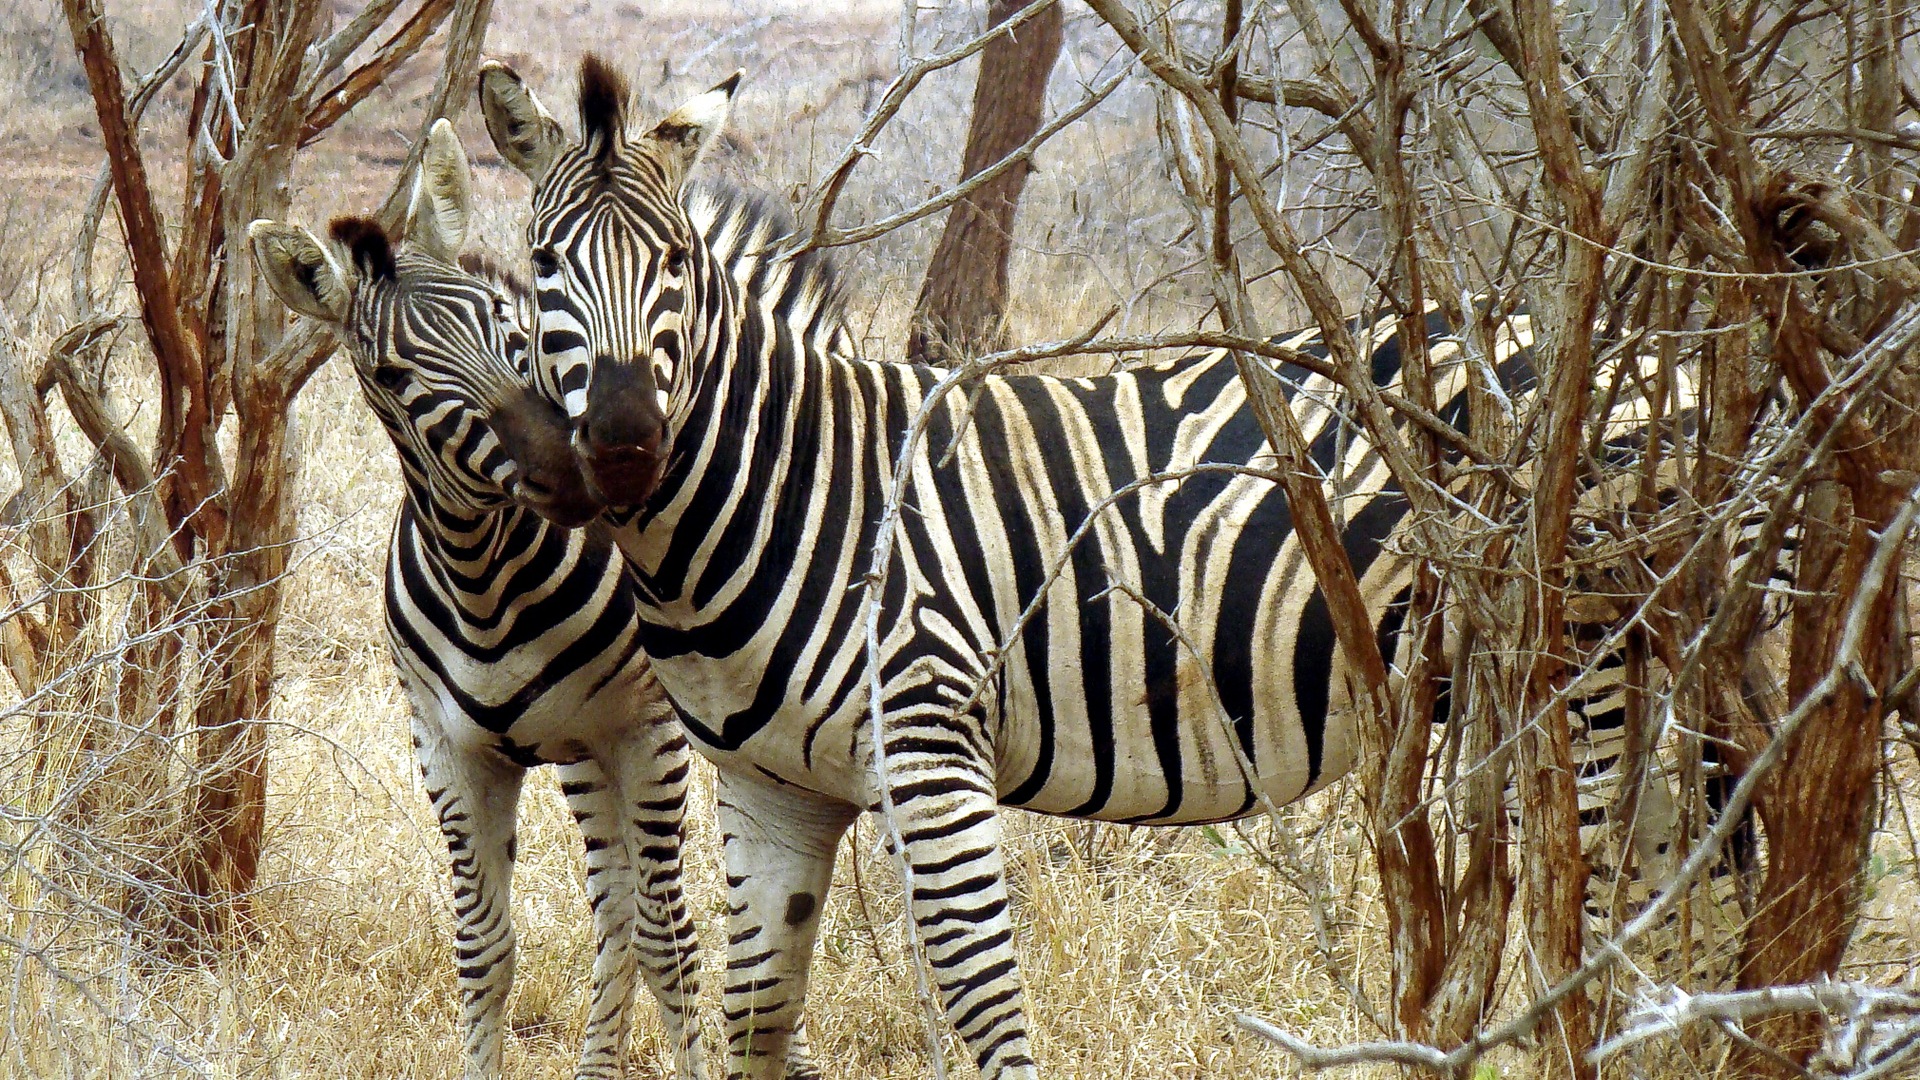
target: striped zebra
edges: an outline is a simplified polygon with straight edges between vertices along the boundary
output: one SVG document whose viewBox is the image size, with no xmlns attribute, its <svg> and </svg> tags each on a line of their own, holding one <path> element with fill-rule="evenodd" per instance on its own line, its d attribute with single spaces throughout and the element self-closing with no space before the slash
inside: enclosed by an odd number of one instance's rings
<svg viewBox="0 0 1920 1080">
<path fill-rule="evenodd" d="M 1001 804 L 1081 818 L 1157 824 L 1220 822 L 1305 796 L 1347 772 L 1357 752 L 1343 659 L 1234 366 L 1221 354 L 1094 378 L 990 375 L 935 408 L 922 437 L 908 440 L 911 419 L 944 372 L 797 349 L 782 323 L 812 318 L 803 292 L 773 321 L 752 314 L 687 215 L 687 175 L 726 119 L 737 75 L 643 131 L 628 132 L 624 82 L 592 56 L 581 65 L 580 140 L 572 140 L 513 71 L 495 62 L 482 68 L 481 101 L 495 145 L 535 186 L 528 236 L 538 295 L 535 382 L 568 412 L 589 485 L 612 508 L 605 518 L 640 582 L 642 638 L 698 749 L 716 763 L 730 895 L 730 953 L 723 995 L 731 1077 L 773 1077 L 800 1012 L 820 909 L 839 838 L 860 811 L 891 803 L 910 876 L 910 911 L 950 1020 L 987 1078 L 1035 1077 L 1012 938 L 997 809 Z M 1314 455 L 1347 519 L 1346 548 L 1382 637 L 1398 642 L 1395 600 L 1405 592 L 1413 561 L 1392 542 L 1407 506 L 1366 441 L 1343 436 L 1333 386 L 1301 369 L 1283 368 Z M 912 480 L 884 588 L 867 577 L 893 476 Z M 1524 365 L 1527 340 L 1509 334 L 1496 365 Z M 1464 402 L 1467 365 L 1455 364 L 1441 400 Z M 883 738 L 889 786 L 877 785 L 874 730 Z"/>
<path fill-rule="evenodd" d="M 257 264 L 281 301 L 333 328 L 352 359 L 366 402 L 386 428 L 401 461 L 404 492 L 386 562 L 385 608 L 390 647 L 410 705 L 417 762 L 450 851 L 466 1078 L 500 1077 L 505 1008 L 516 962 L 510 891 L 515 856 L 517 803 L 527 769 L 551 763 L 584 839 L 596 951 L 579 1078 L 623 1077 L 636 968 L 660 1004 L 681 1080 L 706 1077 L 698 1034 L 698 950 L 681 883 L 681 849 L 691 752 L 640 646 L 633 578 L 602 535 L 549 524 L 527 506 L 578 524 L 589 511 L 560 411 L 526 386 L 525 291 L 507 276 L 459 256 L 471 212 L 468 163 L 447 121 L 432 128 L 410 210 L 406 244 L 397 251 L 377 224 L 357 217 L 335 220 L 330 233 L 350 256 L 344 264 L 304 227 L 258 220 L 249 229 Z"/>
</svg>

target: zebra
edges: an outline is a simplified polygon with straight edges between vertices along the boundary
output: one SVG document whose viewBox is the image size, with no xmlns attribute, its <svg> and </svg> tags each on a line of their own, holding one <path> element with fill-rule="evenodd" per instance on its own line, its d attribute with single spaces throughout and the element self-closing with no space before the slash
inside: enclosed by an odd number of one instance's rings
<svg viewBox="0 0 1920 1080">
<path fill-rule="evenodd" d="M 1315 792 L 1352 768 L 1357 748 L 1344 661 L 1233 364 L 1223 353 L 1089 378 L 989 374 L 934 409 L 920 438 L 908 441 L 910 421 L 943 371 L 804 351 L 750 312 L 689 219 L 684 195 L 692 168 L 726 121 L 738 74 L 641 131 L 627 131 L 625 82 L 591 55 L 581 65 L 579 140 L 572 140 L 515 72 L 496 61 L 482 66 L 480 100 L 495 147 L 534 184 L 528 240 L 537 289 L 534 382 L 568 413 L 588 484 L 609 508 L 603 519 L 639 579 L 643 641 L 698 750 L 715 763 L 729 889 L 730 949 L 723 995 L 731 1077 L 772 1077 L 800 1013 L 820 910 L 839 839 L 860 811 L 890 804 L 909 877 L 909 910 L 950 1023 L 991 1080 L 1036 1077 L 1012 936 L 997 807 L 1141 824 L 1193 824 L 1235 819 Z M 1413 559 L 1389 541 L 1408 509 L 1373 447 L 1343 435 L 1330 381 L 1283 364 L 1313 456 L 1347 515 L 1346 548 L 1382 640 L 1392 641 Z M 912 479 L 889 576 L 868 578 L 890 477 Z M 1524 365 L 1528 339 L 1508 334 L 1495 366 Z M 1438 396 L 1457 408 L 1467 392 L 1464 362 Z M 874 732 L 881 733 L 889 783 L 879 786 Z"/>
<path fill-rule="evenodd" d="M 508 274 L 460 255 L 471 212 L 469 164 L 445 119 L 431 128 L 408 216 L 407 242 L 397 250 L 377 222 L 337 218 L 330 235 L 350 256 L 345 265 L 304 227 L 262 220 L 249 227 L 255 259 L 270 287 L 287 306 L 332 328 L 349 353 L 367 403 L 387 430 L 401 461 L 404 491 L 386 559 L 385 612 L 390 649 L 412 711 L 412 740 L 419 768 L 450 852 L 465 1075 L 470 1080 L 500 1077 L 505 1009 L 516 962 L 510 891 L 515 856 L 517 804 L 527 770 L 551 763 L 585 841 L 588 889 L 596 942 L 591 1000 L 576 1077 L 623 1076 L 636 968 L 659 1002 L 680 1080 L 705 1080 L 698 1030 L 699 954 L 681 880 L 682 842 L 691 756 L 688 743 L 640 647 L 633 578 L 602 533 L 550 524 L 529 507 L 576 524 L 590 513 L 561 412 L 526 386 L 525 289 Z"/>
</svg>

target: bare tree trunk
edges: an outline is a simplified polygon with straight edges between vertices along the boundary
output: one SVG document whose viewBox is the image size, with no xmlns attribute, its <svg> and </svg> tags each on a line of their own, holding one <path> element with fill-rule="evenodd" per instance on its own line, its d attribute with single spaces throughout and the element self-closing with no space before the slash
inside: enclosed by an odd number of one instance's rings
<svg viewBox="0 0 1920 1080">
<path fill-rule="evenodd" d="M 1759 891 L 1757 914 L 1744 942 L 1740 987 L 1801 984 L 1836 971 L 1859 915 L 1860 881 L 1875 812 L 1874 786 L 1883 722 L 1882 697 L 1866 691 L 1891 685 L 1894 615 L 1901 590 L 1889 582 L 1876 597 L 1856 595 L 1876 538 L 1869 521 L 1883 523 L 1895 507 L 1856 508 L 1839 483 L 1822 482 L 1808 495 L 1797 585 L 1803 590 L 1795 610 L 1789 695 L 1799 701 L 1830 669 L 1849 610 L 1858 602 L 1871 607 L 1859 657 L 1866 686 L 1855 679 L 1806 720 L 1764 792 L 1760 810 L 1771 841 L 1766 875 Z M 1799 1061 L 1819 1046 L 1824 1023 L 1818 1015 L 1794 1014 L 1758 1023 L 1753 1032 L 1759 1040 Z M 1771 1056 L 1746 1052 L 1744 1075 L 1793 1075 Z"/>
<path fill-rule="evenodd" d="M 1032 165 L 1023 159 L 954 205 L 924 280 L 910 327 L 907 355 L 914 362 L 941 363 L 998 350 L 1003 346 L 1013 226 L 1020 196 Z M 1061 7 L 1056 3 L 1011 33 L 995 38 L 982 52 L 962 172 L 962 182 L 988 168 L 1032 138 L 1041 125 L 1050 73 L 1061 51 L 1063 37 Z M 999 25 L 1027 5 L 1017 0 L 990 0 L 989 25 Z"/>
<path fill-rule="evenodd" d="M 149 468 L 104 401 L 104 389 L 85 386 L 55 357 L 70 410 L 131 498 L 164 507 L 166 557 L 153 550 L 154 522 L 140 531 L 141 556 L 193 571 L 206 606 L 191 628 L 164 624 L 177 604 L 176 585 L 144 592 L 137 614 L 164 636 L 130 654 L 145 661 L 115 695 L 164 739 L 182 712 L 192 712 L 195 774 L 168 873 L 178 879 L 150 892 L 166 901 L 132 905 L 134 917 L 174 955 L 212 955 L 246 934 L 264 836 L 268 717 L 274 680 L 274 644 L 296 521 L 291 493 L 297 471 L 292 411 L 298 392 L 332 348 L 326 335 L 308 328 L 287 336 L 282 306 L 259 287 L 243 245 L 230 244 L 254 218 L 287 216 L 294 157 L 410 58 L 451 18 L 445 65 L 420 130 L 464 101 L 491 5 L 487 0 L 419 0 L 402 19 L 398 3 L 373 5 L 327 37 L 323 5 L 275 0 L 225 0 L 208 6 L 206 29 L 222 46 L 207 45 L 190 115 L 190 161 L 179 232 L 169 235 L 148 182 L 129 94 L 98 0 L 63 0 L 66 18 L 88 77 L 106 147 L 140 310 L 159 379 L 160 425 Z M 215 436 L 230 407 L 235 429 L 231 480 Z M 399 193 L 380 210 L 383 220 L 398 222 Z M 347 65 L 378 34 L 384 43 L 353 67 Z M 189 657 L 205 669 L 188 679 L 175 665 Z M 25 452 L 58 465 L 53 456 L 23 444 Z M 177 702 L 176 692 L 189 685 L 196 699 Z M 191 31 L 174 58 L 198 44 Z"/>
</svg>

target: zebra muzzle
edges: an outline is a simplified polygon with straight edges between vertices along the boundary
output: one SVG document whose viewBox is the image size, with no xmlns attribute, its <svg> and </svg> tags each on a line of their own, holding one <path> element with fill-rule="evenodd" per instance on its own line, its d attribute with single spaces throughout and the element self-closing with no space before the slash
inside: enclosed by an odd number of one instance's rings
<svg viewBox="0 0 1920 1080">
<path fill-rule="evenodd" d="M 596 448 L 589 446 L 581 450 L 587 487 L 600 503 L 612 507 L 633 507 L 643 505 L 658 485 L 663 457 L 659 452 L 657 437 L 651 447 L 624 445 Z"/>
<path fill-rule="evenodd" d="M 562 527 L 576 527 L 595 517 L 605 505 L 596 496 L 572 445 L 570 427 L 563 412 L 527 388 L 512 398 L 490 418 L 490 425 L 514 465 L 516 474 L 506 490 L 515 503 Z"/>
<path fill-rule="evenodd" d="M 641 364 L 619 364 L 604 359 L 596 364 L 589 384 L 587 409 L 574 432 L 574 444 L 589 486 L 609 506 L 629 507 L 642 505 L 660 481 L 665 420 L 648 366 Z"/>
</svg>

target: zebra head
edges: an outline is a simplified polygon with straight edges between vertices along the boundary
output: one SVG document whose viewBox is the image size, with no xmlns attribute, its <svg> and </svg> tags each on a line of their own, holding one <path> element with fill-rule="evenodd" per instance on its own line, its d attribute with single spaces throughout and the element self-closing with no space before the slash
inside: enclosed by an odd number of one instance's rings
<svg viewBox="0 0 1920 1080">
<path fill-rule="evenodd" d="M 675 401 L 685 399 L 690 361 L 711 335 L 699 315 L 705 293 L 725 283 L 680 199 L 692 167 L 723 126 L 740 73 L 696 97 L 643 133 L 629 137 L 627 83 L 607 62 L 589 54 L 580 65 L 579 141 L 570 140 L 516 73 L 496 61 L 482 66 L 479 92 L 489 132 L 503 157 L 533 180 L 534 196 L 528 235 L 537 292 L 536 383 L 551 400 L 563 401 L 589 481 L 610 506 L 640 506 L 656 487 L 667 456 Z"/>
<path fill-rule="evenodd" d="M 519 504 L 561 524 L 582 524 L 597 512 L 569 443 L 569 425 L 562 411 L 530 387 L 526 368 L 527 334 L 508 277 L 459 256 L 472 213 L 469 164 L 449 123 L 443 118 L 432 128 L 411 199 L 405 245 L 398 246 L 373 220 L 348 216 L 334 220 L 329 233 L 347 261 L 302 226 L 258 220 L 248 227 L 257 266 L 273 292 L 290 308 L 331 326 L 351 357 L 366 400 L 389 432 L 412 488 L 426 496 L 434 510 L 472 517 Z"/>
</svg>

